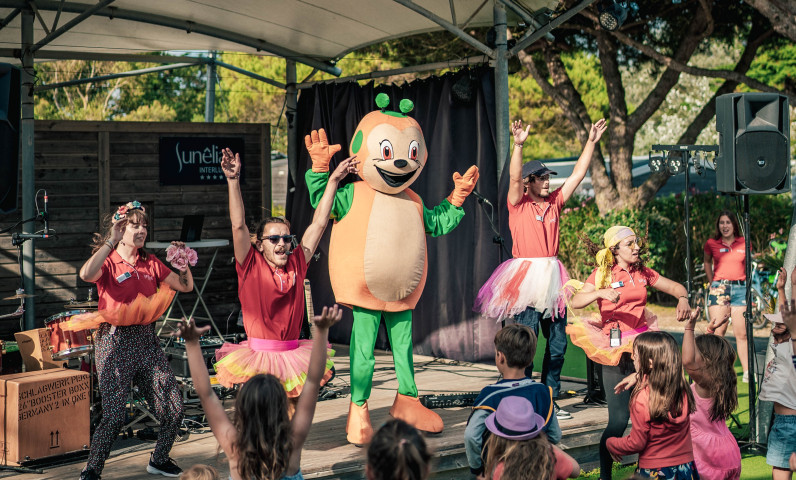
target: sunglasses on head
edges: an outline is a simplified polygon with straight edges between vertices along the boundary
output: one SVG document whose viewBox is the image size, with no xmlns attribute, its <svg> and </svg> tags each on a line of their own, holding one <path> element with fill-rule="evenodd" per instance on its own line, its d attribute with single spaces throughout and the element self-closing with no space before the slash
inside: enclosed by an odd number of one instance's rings
<svg viewBox="0 0 796 480">
<path fill-rule="evenodd" d="M 270 241 L 274 245 L 278 244 L 280 239 L 284 241 L 284 243 L 288 244 L 292 244 L 293 240 L 295 239 L 295 235 L 268 235 L 270 236 L 265 236 L 260 239 L 262 240 L 266 240 Z"/>
</svg>

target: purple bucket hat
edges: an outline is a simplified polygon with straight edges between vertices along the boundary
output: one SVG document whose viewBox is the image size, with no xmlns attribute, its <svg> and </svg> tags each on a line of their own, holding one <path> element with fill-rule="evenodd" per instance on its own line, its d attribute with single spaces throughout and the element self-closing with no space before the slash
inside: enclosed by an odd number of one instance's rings
<svg viewBox="0 0 796 480">
<path fill-rule="evenodd" d="M 545 425 L 545 419 L 535 412 L 531 402 L 526 398 L 515 396 L 508 396 L 501 401 L 495 412 L 489 415 L 485 421 L 486 428 L 493 434 L 511 440 L 526 440 L 537 437 Z"/>
</svg>

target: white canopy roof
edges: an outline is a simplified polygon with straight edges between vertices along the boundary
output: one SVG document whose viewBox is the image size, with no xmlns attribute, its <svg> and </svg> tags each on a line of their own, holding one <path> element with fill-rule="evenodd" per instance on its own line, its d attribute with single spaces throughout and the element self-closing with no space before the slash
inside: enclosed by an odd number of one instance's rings
<svg viewBox="0 0 796 480">
<path fill-rule="evenodd" d="M 493 0 L 314 0 L 99 0 L 96 4 L 86 0 L 71 2 L 56 0 L 0 0 L 0 37 L 0 61 L 20 63 L 12 50 L 21 48 L 21 10 L 34 6 L 36 12 L 34 43 L 41 43 L 34 58 L 82 58 L 78 54 L 88 52 L 110 54 L 119 56 L 169 50 L 213 50 L 271 54 L 286 57 L 327 70 L 346 53 L 368 45 L 399 37 L 453 27 L 453 30 L 493 24 Z M 534 15 L 549 13 L 559 5 L 559 0 L 497 0 L 507 7 L 510 24 L 528 20 Z M 541 16 L 537 27 L 549 21 L 549 17 Z"/>
</svg>

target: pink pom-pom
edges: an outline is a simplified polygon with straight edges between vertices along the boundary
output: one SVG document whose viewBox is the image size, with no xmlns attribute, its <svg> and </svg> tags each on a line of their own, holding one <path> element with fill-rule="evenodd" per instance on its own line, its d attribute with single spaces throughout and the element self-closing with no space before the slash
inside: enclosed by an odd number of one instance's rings
<svg viewBox="0 0 796 480">
<path fill-rule="evenodd" d="M 183 257 L 182 256 L 175 258 L 170 264 L 181 272 L 186 270 L 188 265 L 187 260 Z"/>
<path fill-rule="evenodd" d="M 195 266 L 197 264 L 198 258 L 197 252 L 195 250 L 186 247 L 187 260 L 191 266 Z"/>
<path fill-rule="evenodd" d="M 177 246 L 173 245 L 170 245 L 166 250 L 166 259 L 168 262 L 172 262 L 179 254 L 179 250 L 180 250 Z"/>
</svg>

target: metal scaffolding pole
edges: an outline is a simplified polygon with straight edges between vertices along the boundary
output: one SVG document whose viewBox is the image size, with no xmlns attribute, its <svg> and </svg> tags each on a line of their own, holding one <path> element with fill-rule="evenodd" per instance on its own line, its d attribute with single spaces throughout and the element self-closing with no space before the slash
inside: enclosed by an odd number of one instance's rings
<svg viewBox="0 0 796 480">
<path fill-rule="evenodd" d="M 216 66 L 215 61 L 217 54 L 214 50 L 211 54 L 210 62 L 208 62 L 206 67 L 207 71 L 206 88 L 205 122 L 213 123 L 214 121 L 216 82 Z"/>
<path fill-rule="evenodd" d="M 33 89 L 35 81 L 34 74 L 33 40 L 34 34 L 34 13 L 26 8 L 22 13 L 21 26 L 21 79 L 22 89 L 20 97 L 21 104 L 20 143 L 22 170 L 21 176 L 22 208 L 22 218 L 27 219 L 35 217 L 34 151 L 34 114 Z M 23 242 L 22 251 L 22 282 L 25 292 L 29 294 L 35 294 L 35 240 Z M 35 328 L 35 298 L 27 298 L 25 302 L 24 324 L 26 331 Z M 32 234 L 35 230 L 36 222 L 27 222 L 22 225 L 22 234 Z"/>
<path fill-rule="evenodd" d="M 298 145 L 296 145 L 296 128 L 295 121 L 296 119 L 298 91 L 297 86 L 297 79 L 296 62 L 292 60 L 286 59 L 286 105 L 285 114 L 287 126 L 287 137 L 288 141 L 287 150 L 289 173 L 293 179 L 294 185 L 298 185 L 301 180 L 299 171 L 297 173 L 298 155 Z"/>
<path fill-rule="evenodd" d="M 494 15 L 494 25 L 496 36 L 494 54 L 495 70 L 494 68 L 495 82 L 496 134 L 497 162 L 497 174 L 499 182 L 508 154 L 509 140 L 509 105 L 507 39 L 507 22 L 505 6 L 499 2 L 495 2 L 493 9 Z"/>
</svg>

